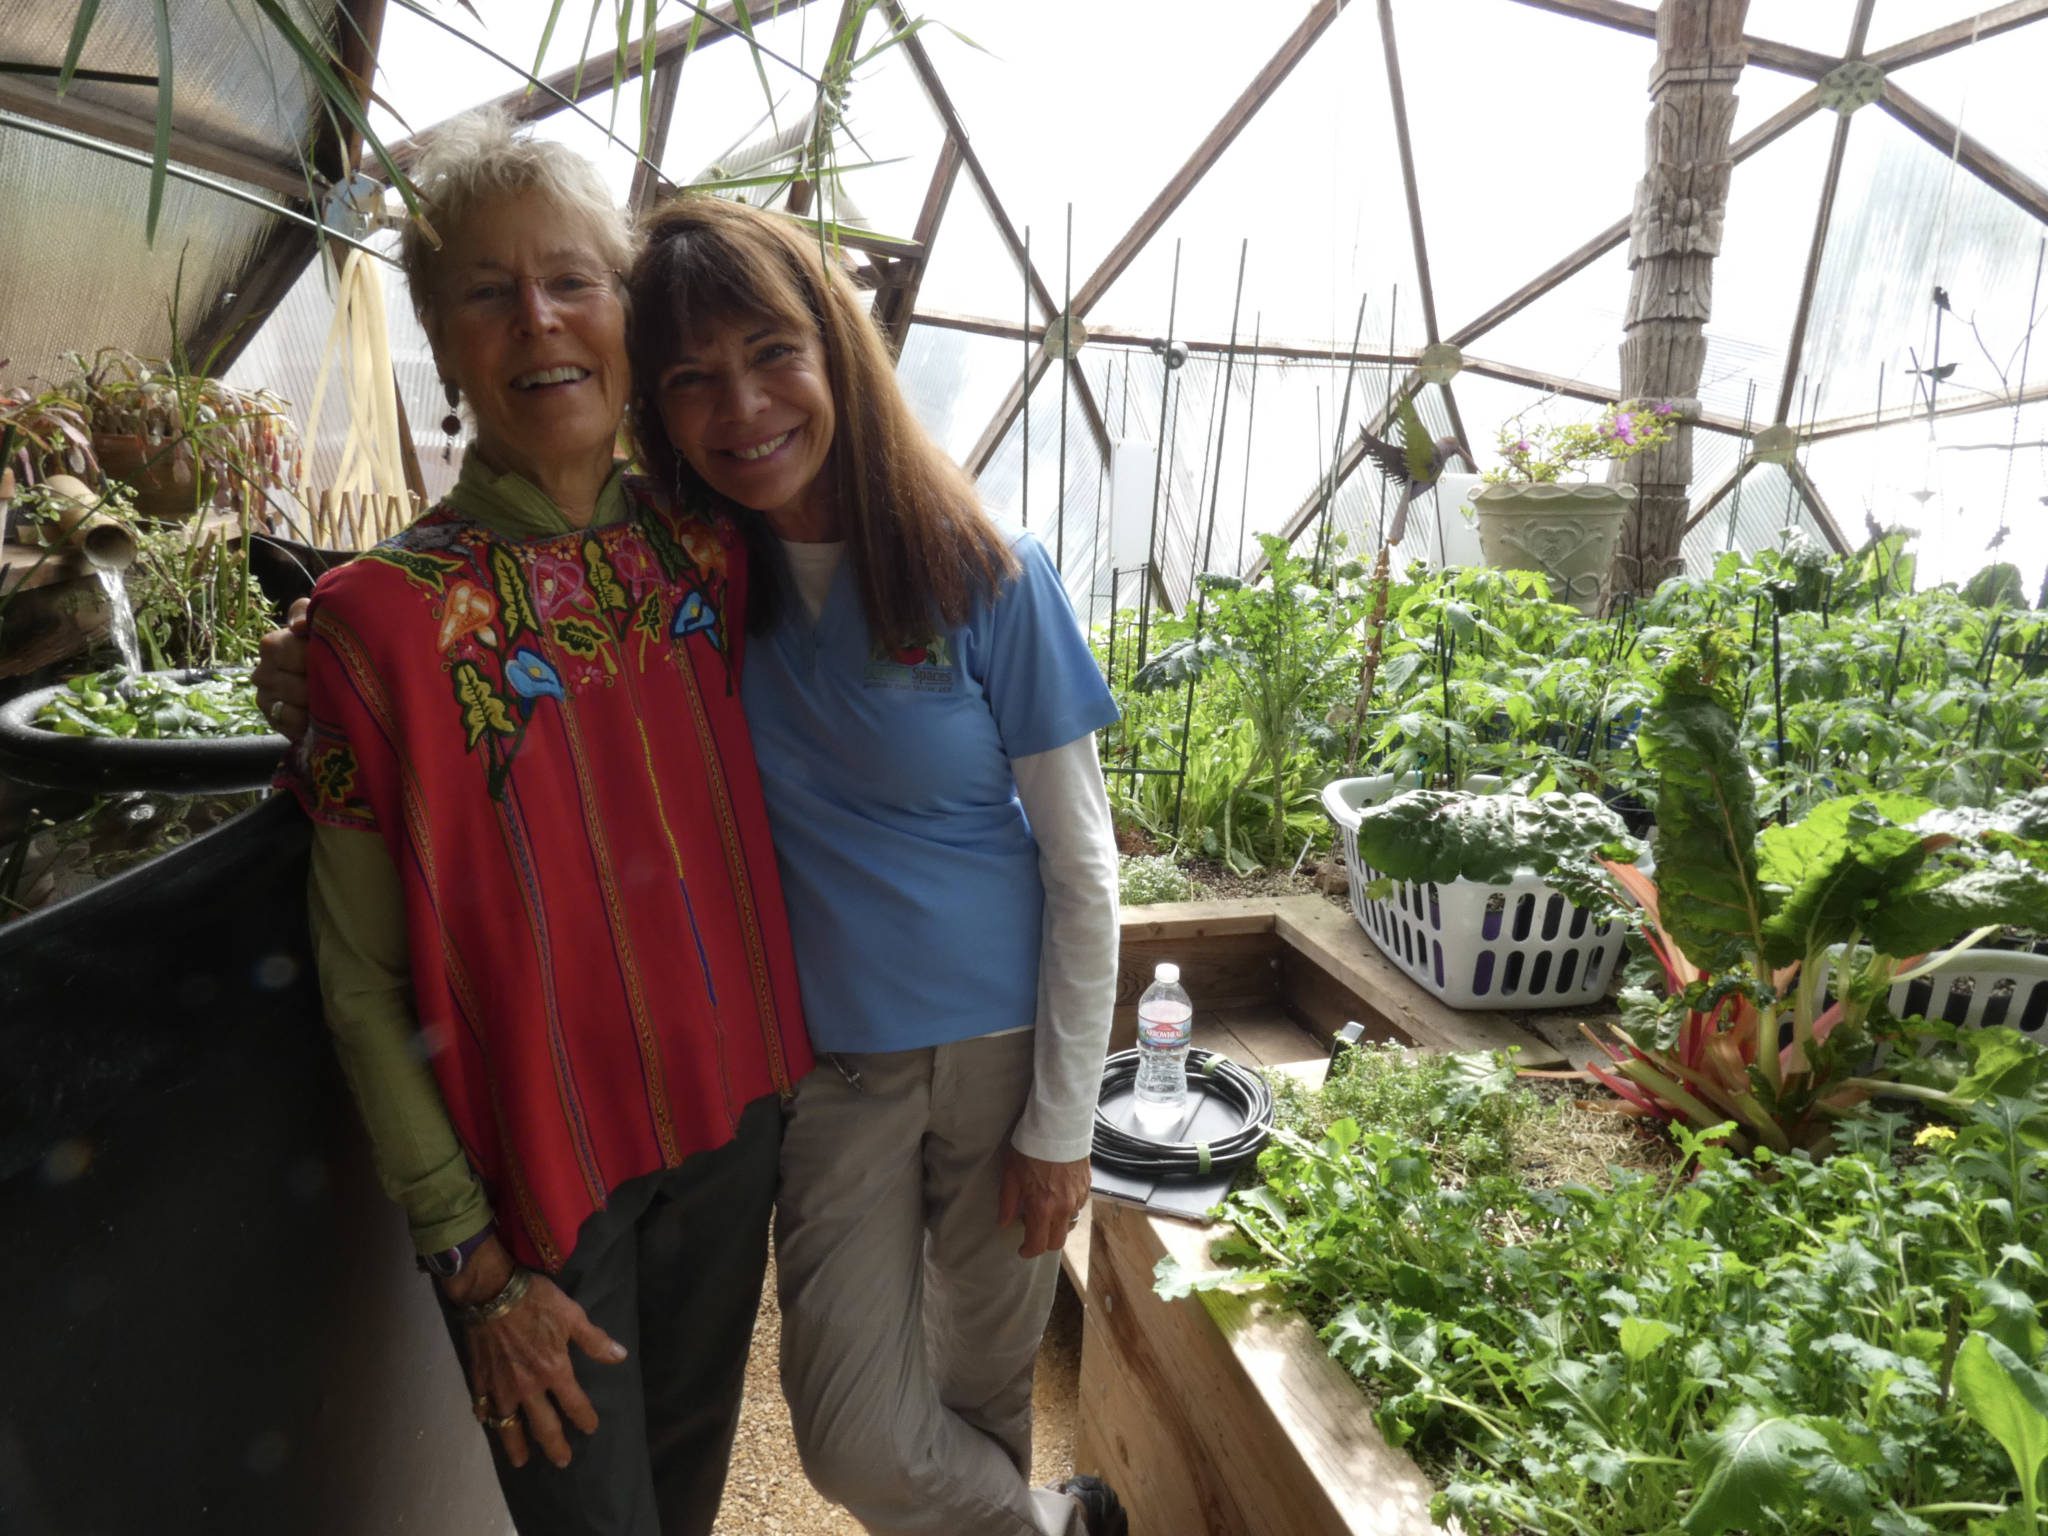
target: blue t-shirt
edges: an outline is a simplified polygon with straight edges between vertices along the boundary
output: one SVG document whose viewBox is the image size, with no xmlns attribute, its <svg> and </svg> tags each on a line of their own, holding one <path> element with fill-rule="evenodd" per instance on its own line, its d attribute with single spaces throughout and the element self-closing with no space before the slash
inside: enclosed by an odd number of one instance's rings
<svg viewBox="0 0 2048 1536">
<path fill-rule="evenodd" d="M 816 625 L 795 601 L 772 633 L 750 642 L 741 687 L 774 837 L 812 1041 L 819 1050 L 853 1052 L 924 1048 L 1035 1023 L 1043 897 L 1035 843 L 1016 793 L 1010 760 L 1059 748 L 1116 720 L 1117 712 L 1046 550 L 1027 533 L 1012 540 L 1023 570 L 990 601 L 977 601 L 967 624 L 890 655 L 873 652 L 849 562 L 841 562 Z"/>
</svg>

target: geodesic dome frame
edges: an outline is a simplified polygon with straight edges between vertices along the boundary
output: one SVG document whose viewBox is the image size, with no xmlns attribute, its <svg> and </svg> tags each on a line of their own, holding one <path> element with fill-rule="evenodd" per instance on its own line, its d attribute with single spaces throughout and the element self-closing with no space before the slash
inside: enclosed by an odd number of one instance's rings
<svg viewBox="0 0 2048 1536">
<path fill-rule="evenodd" d="M 486 96 L 593 154 L 636 208 L 712 171 L 797 214 L 827 208 L 926 423 L 978 478 L 990 505 L 1046 534 L 1078 599 L 1097 609 L 1143 543 L 1159 595 L 1177 602 L 1198 565 L 1252 566 L 1259 531 L 1297 537 L 1322 521 L 1367 543 L 1384 513 L 1357 428 L 1386 426 L 1392 401 L 1412 392 L 1426 427 L 1486 456 L 1492 424 L 1522 413 L 1567 414 L 1611 398 L 1658 11 L 1613 0 L 1323 0 L 1292 6 L 1120 6 L 1086 20 L 972 0 L 935 9 L 980 48 L 896 5 L 661 6 L 653 34 L 587 46 L 561 26 L 539 90 L 508 66 L 495 89 L 460 90 L 477 31 L 462 8 L 413 0 L 295 0 L 290 11 L 376 75 L 394 144 Z M 2027 378 L 2041 236 L 2048 227 L 2048 116 L 2024 86 L 2048 65 L 2048 0 L 1978 7 L 1885 0 L 1750 0 L 1694 443 L 1687 557 L 1761 546 L 1791 528 L 1838 548 L 1860 540 L 1863 523 L 1922 522 L 1980 561 L 1999 545 L 2029 574 L 2048 559 L 2039 513 L 2048 385 Z M 46 78 L 0 73 L 0 153 L 13 193 L 91 210 L 53 244 L 9 218 L 13 374 L 49 366 L 61 337 L 165 350 L 161 294 L 182 251 L 187 342 L 226 340 L 237 374 L 302 400 L 331 308 L 315 209 L 360 154 L 355 135 L 259 69 L 246 16 L 232 3 L 179 18 L 172 160 L 204 178 L 174 186 L 154 248 L 136 238 L 138 171 L 95 150 L 146 151 L 155 56 L 145 5 L 108 3 L 92 40 L 98 77 L 57 96 Z M 433 375 L 404 303 L 391 303 L 394 360 L 411 420 L 440 415 Z M 9 38 L 15 60 L 47 68 L 62 56 L 70 16 L 58 6 Z M 1400 553 L 1448 557 L 1456 519 L 1420 506 Z M 850 20 L 865 22 L 863 65 L 825 87 L 830 43 Z M 1443 384 L 1419 378 L 1422 349 L 1446 341 L 1463 350 L 1462 370 Z M 1760 462 L 1750 439 L 1776 421 L 1797 434 L 1790 463 Z M 533 39 L 515 21 L 482 44 L 504 60 L 531 61 Z M 803 176 L 804 150 L 825 138 L 851 173 Z M 450 472 L 423 431 L 418 487 L 430 495 Z M 1089 334 L 1069 358 L 1043 345 L 1063 313 Z M 1163 366 L 1168 339 L 1187 349 L 1185 367 Z M 1231 275 L 1249 241 L 1243 304 Z"/>
</svg>

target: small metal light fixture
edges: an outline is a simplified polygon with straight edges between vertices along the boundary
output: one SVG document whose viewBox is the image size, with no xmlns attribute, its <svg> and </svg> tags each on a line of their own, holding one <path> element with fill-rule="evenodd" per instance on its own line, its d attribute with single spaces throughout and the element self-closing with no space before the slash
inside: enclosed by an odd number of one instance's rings
<svg viewBox="0 0 2048 1536">
<path fill-rule="evenodd" d="M 1165 369 L 1169 372 L 1178 370 L 1187 362 L 1190 354 L 1186 342 L 1176 340 L 1155 339 L 1149 343 L 1149 349 L 1162 357 Z"/>
<path fill-rule="evenodd" d="M 1070 312 L 1054 318 L 1046 330 L 1043 344 L 1048 355 L 1054 359 L 1069 360 L 1076 356 L 1088 341 L 1088 328 L 1075 316 Z"/>
<path fill-rule="evenodd" d="M 1428 383 L 1439 385 L 1446 384 L 1460 372 L 1464 366 L 1462 352 L 1456 345 L 1446 342 L 1437 342 L 1426 346 L 1418 356 L 1416 368 L 1421 379 Z"/>
<path fill-rule="evenodd" d="M 1760 430 L 1753 439 L 1751 449 L 1753 458 L 1756 462 L 1784 465 L 1793 462 L 1797 445 L 1797 436 L 1793 429 L 1785 423 L 1775 423 Z"/>
</svg>

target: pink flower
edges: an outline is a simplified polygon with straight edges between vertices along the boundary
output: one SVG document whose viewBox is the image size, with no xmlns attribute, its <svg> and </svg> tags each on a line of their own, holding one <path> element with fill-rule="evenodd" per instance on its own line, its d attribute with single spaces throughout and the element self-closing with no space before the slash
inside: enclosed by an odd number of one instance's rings
<svg viewBox="0 0 2048 1536">
<path fill-rule="evenodd" d="M 1635 446 L 1637 441 L 1633 419 L 1625 414 L 1616 414 L 1611 423 L 1611 436 L 1628 445 Z"/>
<path fill-rule="evenodd" d="M 543 616 L 552 618 L 569 609 L 587 605 L 586 571 L 577 559 L 545 553 L 535 559 L 533 581 L 537 604 Z"/>
<path fill-rule="evenodd" d="M 1675 407 L 1669 402 L 1660 402 L 1654 408 L 1655 414 L 1661 417 L 1668 417 L 1675 414 Z"/>
</svg>

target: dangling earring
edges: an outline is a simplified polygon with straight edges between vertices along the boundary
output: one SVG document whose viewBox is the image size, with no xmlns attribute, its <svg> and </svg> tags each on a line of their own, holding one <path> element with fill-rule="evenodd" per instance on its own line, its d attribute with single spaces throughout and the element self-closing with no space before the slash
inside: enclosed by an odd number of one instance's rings
<svg viewBox="0 0 2048 1536">
<path fill-rule="evenodd" d="M 452 457 L 452 446 L 461 433 L 462 424 L 456 409 L 459 403 L 459 388 L 452 380 L 444 380 L 444 390 L 449 409 L 448 414 L 441 420 L 441 429 L 450 441 L 444 446 L 444 462 Z"/>
</svg>

